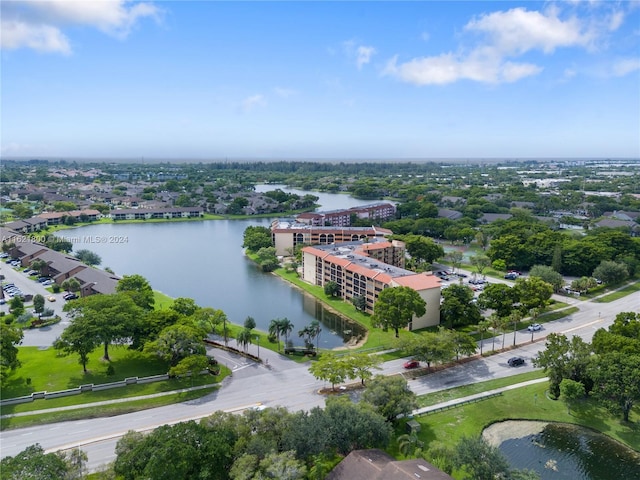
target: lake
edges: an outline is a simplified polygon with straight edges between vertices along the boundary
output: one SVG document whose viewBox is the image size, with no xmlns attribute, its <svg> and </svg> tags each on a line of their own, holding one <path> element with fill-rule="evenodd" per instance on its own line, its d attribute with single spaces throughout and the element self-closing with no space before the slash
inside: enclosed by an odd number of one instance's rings
<svg viewBox="0 0 640 480">
<path fill-rule="evenodd" d="M 323 324 L 319 344 L 321 348 L 335 348 L 364 335 L 364 329 L 327 310 L 322 303 L 274 275 L 263 272 L 245 256 L 242 247 L 244 229 L 251 225 L 270 226 L 272 219 L 245 219 L 157 223 L 99 224 L 61 231 L 56 234 L 65 238 L 104 237 L 118 237 L 127 241 L 116 244 L 92 244 L 74 243 L 74 250 L 87 249 L 99 254 L 102 260 L 101 268 L 110 267 L 117 275 L 139 274 L 147 278 L 153 288 L 173 297 L 186 297 L 194 299 L 199 306 L 224 310 L 231 322 L 241 325 L 248 316 L 255 318 L 258 329 L 266 331 L 271 320 L 286 317 L 294 324 L 292 339 L 297 346 L 304 343 L 296 333 L 316 318 Z M 321 210 L 331 210 L 369 204 L 374 202 L 355 199 L 347 195 L 309 192 L 285 188 L 281 185 L 262 186 L 265 191 L 277 188 L 302 195 L 310 193 L 320 197 Z"/>
</svg>

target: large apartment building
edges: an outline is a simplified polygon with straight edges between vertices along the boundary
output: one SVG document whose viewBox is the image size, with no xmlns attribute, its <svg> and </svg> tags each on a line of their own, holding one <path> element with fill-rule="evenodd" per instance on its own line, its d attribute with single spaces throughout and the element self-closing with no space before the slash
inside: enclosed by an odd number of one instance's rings
<svg viewBox="0 0 640 480">
<path fill-rule="evenodd" d="M 306 223 L 311 225 L 320 226 L 347 227 L 351 226 L 352 218 L 369 220 L 374 223 L 395 218 L 396 208 L 394 204 L 381 202 L 368 205 L 324 212 L 313 212 L 303 213 L 297 216 L 296 220 L 302 223 Z"/>
<path fill-rule="evenodd" d="M 397 241 L 388 241 L 380 239 L 373 239 L 369 242 L 357 241 L 332 245 L 323 245 L 307 246 L 302 249 L 302 279 L 314 285 L 323 286 L 330 282 L 335 282 L 340 288 L 340 296 L 346 301 L 350 301 L 353 297 L 362 296 L 366 299 L 366 311 L 370 314 L 374 312 L 378 295 L 384 288 L 406 286 L 415 289 L 426 302 L 427 306 L 425 315 L 413 319 L 408 328 L 412 330 L 440 324 L 440 279 L 429 273 L 416 273 L 404 269 L 404 243 Z M 386 264 L 382 259 L 389 260 Z"/>
<path fill-rule="evenodd" d="M 385 237 L 391 235 L 393 231 L 379 227 L 348 227 L 316 226 L 303 223 L 293 220 L 286 220 L 280 219 L 274 221 L 271 225 L 271 229 L 273 244 L 276 249 L 276 255 L 289 255 L 294 248 L 299 245 L 330 245 L 336 243 L 349 242 L 368 239 Z"/>
</svg>

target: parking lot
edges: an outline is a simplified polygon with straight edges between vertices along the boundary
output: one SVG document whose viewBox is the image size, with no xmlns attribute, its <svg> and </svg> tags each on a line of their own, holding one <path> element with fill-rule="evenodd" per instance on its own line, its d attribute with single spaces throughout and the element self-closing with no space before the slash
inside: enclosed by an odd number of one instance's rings
<svg viewBox="0 0 640 480">
<path fill-rule="evenodd" d="M 67 292 L 62 292 L 54 294 L 47 290 L 45 285 L 37 281 L 39 276 L 32 276 L 7 263 L 6 264 L 3 258 L 0 262 L 0 275 L 3 275 L 2 285 L 13 284 L 14 288 L 14 292 L 19 291 L 27 298 L 31 298 L 37 294 L 43 295 L 46 300 L 45 307 L 54 311 L 54 315 L 58 315 L 63 319 L 59 323 L 51 326 L 35 329 L 28 329 L 24 331 L 24 337 L 21 345 L 26 346 L 49 347 L 62 332 L 65 327 L 68 323 L 68 319 L 66 315 L 62 310 L 66 302 L 63 297 Z M 9 307 L 8 303 L 11 299 L 5 289 L 5 303 L 0 305 L 0 311 L 9 314 Z M 32 309 L 31 302 L 25 302 L 27 311 Z"/>
</svg>

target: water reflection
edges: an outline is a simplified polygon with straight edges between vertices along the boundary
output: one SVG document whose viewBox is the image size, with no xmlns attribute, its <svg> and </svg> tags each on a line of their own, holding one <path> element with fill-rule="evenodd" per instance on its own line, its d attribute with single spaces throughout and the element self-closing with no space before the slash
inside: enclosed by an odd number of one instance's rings
<svg viewBox="0 0 640 480">
<path fill-rule="evenodd" d="M 529 425 L 534 422 L 502 421 L 496 428 L 508 428 L 510 438 L 504 438 L 499 447 L 514 468 L 535 470 L 543 480 L 577 480 L 640 479 L 640 454 L 614 441 L 605 435 L 574 425 L 552 423 L 548 424 L 540 423 L 540 427 L 536 433 L 530 433 Z"/>
<path fill-rule="evenodd" d="M 243 233 L 249 225 L 270 226 L 270 219 L 247 220 L 221 220 L 171 223 L 100 224 L 62 231 L 57 234 L 74 242 L 74 251 L 87 248 L 101 256 L 101 268 L 109 267 L 118 275 L 140 274 L 147 278 L 153 287 L 173 297 L 192 297 L 198 305 L 222 309 L 233 323 L 242 324 L 247 316 L 253 316 L 259 329 L 266 331 L 272 319 L 287 317 L 294 325 L 293 344 L 302 345 L 303 341 L 296 333 L 315 319 L 323 324 L 320 345 L 325 348 L 339 347 L 364 333 L 362 328 L 325 309 L 322 303 L 272 274 L 262 272 L 242 251 Z M 111 237 L 125 238 L 127 242 L 118 244 L 100 243 L 83 243 L 85 239 Z"/>
</svg>

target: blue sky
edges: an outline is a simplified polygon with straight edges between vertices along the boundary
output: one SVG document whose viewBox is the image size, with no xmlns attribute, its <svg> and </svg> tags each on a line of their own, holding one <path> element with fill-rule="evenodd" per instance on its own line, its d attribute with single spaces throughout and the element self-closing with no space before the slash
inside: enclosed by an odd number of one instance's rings
<svg viewBox="0 0 640 480">
<path fill-rule="evenodd" d="M 188 159 L 307 158 L 354 159 L 377 158 L 411 158 L 640 157 L 640 1 L 515 2 L 499 1 L 330 2 L 104 1 L 1 1 L 1 152 L 4 157 L 100 157 Z"/>
</svg>

